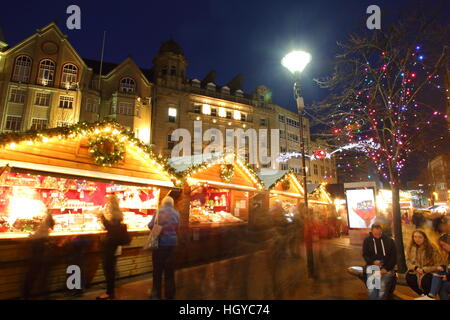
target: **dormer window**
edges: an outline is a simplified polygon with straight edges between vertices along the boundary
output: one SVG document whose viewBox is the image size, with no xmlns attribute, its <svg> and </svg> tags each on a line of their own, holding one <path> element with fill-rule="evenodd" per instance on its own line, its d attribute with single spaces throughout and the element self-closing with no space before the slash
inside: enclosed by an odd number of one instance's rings
<svg viewBox="0 0 450 320">
<path fill-rule="evenodd" d="M 226 94 L 230 94 L 230 88 L 227 86 L 225 86 L 221 88 L 222 93 Z"/>
<path fill-rule="evenodd" d="M 243 91 L 239 89 L 235 91 L 235 95 L 238 97 L 243 97 Z"/>
<path fill-rule="evenodd" d="M 214 83 L 210 82 L 207 84 L 207 90 L 215 91 L 216 87 L 216 85 Z"/>
<path fill-rule="evenodd" d="M 135 80 L 129 77 L 124 77 L 120 82 L 120 86 L 119 90 L 122 92 L 127 93 L 135 93 L 136 89 Z"/>
<path fill-rule="evenodd" d="M 197 79 L 193 79 L 191 83 L 192 86 L 195 87 L 201 88 L 200 87 L 200 81 Z"/>
</svg>

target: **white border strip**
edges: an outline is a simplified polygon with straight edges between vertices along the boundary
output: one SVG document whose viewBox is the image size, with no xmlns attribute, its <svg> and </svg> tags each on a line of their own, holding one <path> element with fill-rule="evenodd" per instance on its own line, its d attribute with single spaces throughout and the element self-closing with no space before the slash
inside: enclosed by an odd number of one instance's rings
<svg viewBox="0 0 450 320">
<path fill-rule="evenodd" d="M 81 169 L 77 169 L 65 167 L 61 167 L 49 165 L 29 163 L 25 162 L 0 159 L 0 166 L 4 166 L 8 165 L 11 167 L 16 167 L 26 169 L 57 173 L 73 175 L 84 177 L 98 178 L 108 180 L 112 180 L 128 182 L 144 184 L 169 187 L 174 187 L 174 184 L 170 181 L 161 181 L 157 180 L 140 178 L 114 174 L 106 173 L 97 171 L 93 171 Z"/>
</svg>

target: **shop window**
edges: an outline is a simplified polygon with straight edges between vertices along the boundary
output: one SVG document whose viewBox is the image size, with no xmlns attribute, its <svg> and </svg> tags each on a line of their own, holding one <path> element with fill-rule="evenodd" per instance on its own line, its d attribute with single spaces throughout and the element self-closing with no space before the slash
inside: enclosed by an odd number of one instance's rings
<svg viewBox="0 0 450 320">
<path fill-rule="evenodd" d="M 18 103 L 24 104 L 26 95 L 26 90 L 13 88 L 11 91 L 10 95 L 9 102 Z"/>
<path fill-rule="evenodd" d="M 12 116 L 8 115 L 7 117 L 5 129 L 7 130 L 18 131 L 21 129 L 22 119 L 22 117 L 20 116 Z"/>
<path fill-rule="evenodd" d="M 32 65 L 32 59 L 27 56 L 23 55 L 21 55 L 17 57 L 15 62 L 14 69 L 12 77 L 12 81 L 18 82 L 27 83 L 29 82 Z"/>
<path fill-rule="evenodd" d="M 50 106 L 50 101 L 51 95 L 52 94 L 48 93 L 39 92 L 36 94 L 35 105 L 42 106 Z"/>
<path fill-rule="evenodd" d="M 38 79 L 38 84 L 40 84 L 46 86 L 53 86 L 54 80 L 55 64 L 52 60 L 48 59 L 45 59 L 40 62 L 39 68 Z"/>
</svg>

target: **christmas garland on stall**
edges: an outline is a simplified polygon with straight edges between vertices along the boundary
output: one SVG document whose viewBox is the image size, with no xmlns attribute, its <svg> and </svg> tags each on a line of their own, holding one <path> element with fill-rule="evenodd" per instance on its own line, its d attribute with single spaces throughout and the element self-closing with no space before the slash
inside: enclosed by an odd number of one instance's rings
<svg viewBox="0 0 450 320">
<path fill-rule="evenodd" d="M 128 141 L 131 145 L 139 148 L 143 153 L 145 158 L 149 159 L 153 164 L 166 171 L 170 174 L 171 178 L 176 179 L 177 177 L 174 169 L 168 165 L 168 160 L 160 155 L 156 156 L 151 149 L 151 147 L 135 137 L 133 132 L 125 128 L 117 122 L 108 120 L 103 120 L 93 123 L 88 123 L 84 122 L 65 127 L 59 127 L 46 129 L 37 131 L 31 130 L 24 132 L 10 132 L 0 133 L 0 147 L 4 147 L 8 146 L 12 148 L 17 144 L 21 143 L 25 143 L 29 146 L 40 143 L 45 143 L 50 139 L 54 138 L 63 139 L 71 139 L 81 135 L 82 136 L 89 137 L 99 135 L 107 127 L 109 132 L 114 133 L 117 137 L 122 136 L 121 142 Z M 114 134 L 106 134 L 109 138 L 113 139 Z M 119 151 L 119 155 L 115 155 L 113 158 L 121 157 Z M 94 146 L 93 154 L 96 154 Z M 120 147 L 120 143 L 115 145 Z"/>
<path fill-rule="evenodd" d="M 125 146 L 124 142 L 120 141 L 117 136 L 108 136 L 97 134 L 92 137 L 89 141 L 89 151 L 94 158 L 97 163 L 104 166 L 110 166 L 115 164 L 124 159 L 125 151 Z"/>
<path fill-rule="evenodd" d="M 234 166 L 231 164 L 221 164 L 220 171 L 220 178 L 225 182 L 230 182 L 233 178 L 235 173 Z"/>
</svg>

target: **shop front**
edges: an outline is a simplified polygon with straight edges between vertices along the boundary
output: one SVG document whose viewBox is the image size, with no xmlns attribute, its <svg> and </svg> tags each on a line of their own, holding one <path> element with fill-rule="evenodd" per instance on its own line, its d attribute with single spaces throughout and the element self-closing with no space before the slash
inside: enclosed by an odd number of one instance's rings
<svg viewBox="0 0 450 320">
<path fill-rule="evenodd" d="M 263 184 L 251 168 L 242 161 L 233 156 L 221 157 L 211 158 L 205 161 L 193 157 L 171 158 L 171 164 L 182 177 L 185 183 L 183 192 L 177 202 L 184 203 L 184 207 L 178 207 L 188 239 L 189 247 L 189 257 L 184 257 L 188 263 L 204 262 L 213 259 L 240 254 L 243 249 L 238 242 L 246 237 L 248 226 L 252 219 L 252 198 L 263 189 Z"/>
<path fill-rule="evenodd" d="M 66 281 L 70 243 L 82 237 L 88 245 L 85 249 L 87 265 L 85 269 L 87 283 L 102 282 L 104 278 L 100 262 L 100 239 L 105 232 L 97 215 L 104 210 L 107 197 L 113 193 L 118 196 L 124 219 L 132 236 L 132 243 L 124 247 L 118 261 L 118 279 L 151 271 L 151 259 L 149 253 L 141 250 L 148 233 L 147 225 L 158 208 L 160 199 L 174 190 L 176 178 L 165 164 L 127 130 L 114 123 L 103 122 L 94 124 L 80 124 L 73 126 L 19 134 L 4 134 L 0 136 L 0 259 L 0 299 L 17 298 L 20 294 L 30 249 L 28 237 L 38 228 L 46 213 L 51 213 L 55 221 L 54 229 L 50 234 L 53 247 L 51 256 L 50 283 L 45 290 L 52 291 L 64 289 Z"/>
</svg>

